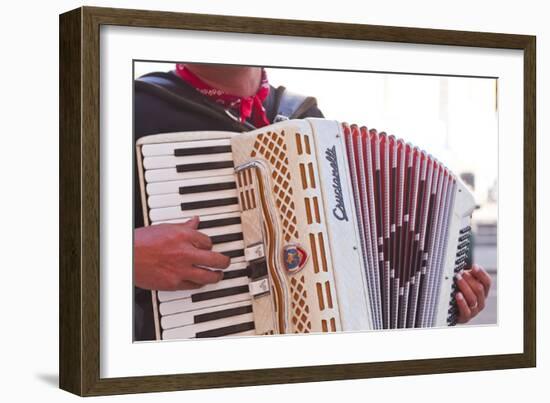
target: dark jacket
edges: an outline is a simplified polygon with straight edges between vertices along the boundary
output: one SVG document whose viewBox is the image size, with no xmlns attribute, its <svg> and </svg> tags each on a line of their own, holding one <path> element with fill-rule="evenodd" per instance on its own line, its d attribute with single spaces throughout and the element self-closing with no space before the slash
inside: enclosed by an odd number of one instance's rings
<svg viewBox="0 0 550 403">
<path fill-rule="evenodd" d="M 135 80 L 134 91 L 134 144 L 140 137 L 153 134 L 188 131 L 224 131 L 243 132 L 253 129 L 249 122 L 241 123 L 232 118 L 221 105 L 215 104 L 175 74 L 171 73 L 152 73 Z M 271 87 L 270 92 L 264 103 L 268 120 L 273 122 L 283 116 L 290 118 L 323 117 L 314 98 L 301 96 L 290 93 L 283 87 Z M 154 340 L 153 312 L 150 292 L 136 287 L 134 291 L 135 302 L 134 307 L 134 340 Z M 143 216 L 136 165 L 134 160 L 134 228 L 143 227 Z"/>
</svg>

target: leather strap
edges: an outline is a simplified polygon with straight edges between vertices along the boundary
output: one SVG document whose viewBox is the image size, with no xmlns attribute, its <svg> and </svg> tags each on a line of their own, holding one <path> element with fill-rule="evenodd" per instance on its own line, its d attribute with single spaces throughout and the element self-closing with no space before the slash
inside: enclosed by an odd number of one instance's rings
<svg viewBox="0 0 550 403">
<path fill-rule="evenodd" d="M 294 119 L 299 118 L 308 110 L 312 107 L 316 106 L 317 102 L 315 98 L 305 96 L 289 91 L 284 86 L 280 86 L 276 89 L 275 102 L 274 108 L 278 111 L 274 120 L 284 120 L 281 118 Z"/>
</svg>

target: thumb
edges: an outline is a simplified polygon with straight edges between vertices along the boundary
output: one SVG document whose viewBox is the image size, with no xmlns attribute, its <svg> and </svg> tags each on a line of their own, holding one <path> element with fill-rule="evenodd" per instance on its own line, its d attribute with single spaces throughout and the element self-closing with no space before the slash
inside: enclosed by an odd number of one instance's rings
<svg viewBox="0 0 550 403">
<path fill-rule="evenodd" d="M 195 231 L 198 227 L 200 222 L 200 220 L 199 216 L 195 216 L 193 217 L 184 223 L 182 225 L 186 227 L 186 228 L 195 229 Z"/>
</svg>

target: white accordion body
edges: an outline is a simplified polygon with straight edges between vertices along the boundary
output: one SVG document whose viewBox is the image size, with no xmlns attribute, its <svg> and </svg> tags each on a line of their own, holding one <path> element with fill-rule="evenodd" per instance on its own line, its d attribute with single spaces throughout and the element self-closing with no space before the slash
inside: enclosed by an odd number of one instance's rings
<svg viewBox="0 0 550 403">
<path fill-rule="evenodd" d="M 196 215 L 200 216 L 199 230 L 211 237 L 214 250 L 232 257 L 221 282 L 193 290 L 152 292 L 157 339 L 173 339 L 249 335 L 370 330 L 395 328 L 444 326 L 456 324 L 455 274 L 464 268 L 469 245 L 470 217 L 475 205 L 472 195 L 448 169 L 423 151 L 387 134 L 323 119 L 287 120 L 246 133 L 212 132 L 189 132 L 152 135 L 139 139 L 136 146 L 139 176 L 146 225 L 184 222 Z"/>
</svg>

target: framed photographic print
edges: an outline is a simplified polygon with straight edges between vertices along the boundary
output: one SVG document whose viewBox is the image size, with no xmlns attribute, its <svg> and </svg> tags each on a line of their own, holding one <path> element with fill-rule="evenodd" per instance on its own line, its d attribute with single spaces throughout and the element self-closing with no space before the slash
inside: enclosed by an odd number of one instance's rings
<svg viewBox="0 0 550 403">
<path fill-rule="evenodd" d="M 536 237 L 535 36 L 83 7 L 60 15 L 60 388 L 83 396 L 527 367 L 535 366 L 535 241 Z"/>
</svg>

